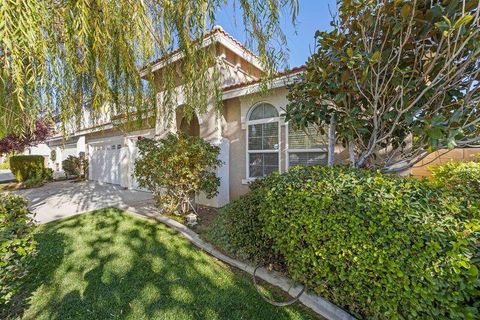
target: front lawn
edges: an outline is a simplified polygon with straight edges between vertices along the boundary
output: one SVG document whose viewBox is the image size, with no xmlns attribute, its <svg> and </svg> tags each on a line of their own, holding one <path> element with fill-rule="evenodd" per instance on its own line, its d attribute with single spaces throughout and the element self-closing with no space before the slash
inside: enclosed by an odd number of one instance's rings
<svg viewBox="0 0 480 320">
<path fill-rule="evenodd" d="M 39 227 L 36 235 L 39 251 L 24 294 L 26 304 L 23 311 L 23 319 L 215 319 L 313 319 L 312 314 L 300 306 L 280 308 L 268 304 L 259 297 L 252 284 L 250 276 L 232 269 L 198 249 L 172 230 L 158 223 L 131 215 L 115 209 L 105 209 L 50 223 Z"/>
</svg>

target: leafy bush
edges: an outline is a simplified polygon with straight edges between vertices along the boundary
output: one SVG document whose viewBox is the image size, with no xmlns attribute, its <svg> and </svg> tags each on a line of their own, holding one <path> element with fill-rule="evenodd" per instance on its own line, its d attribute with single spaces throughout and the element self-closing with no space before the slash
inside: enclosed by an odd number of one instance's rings
<svg viewBox="0 0 480 320">
<path fill-rule="evenodd" d="M 221 165 L 221 161 L 217 159 L 220 149 L 201 138 L 180 133 L 167 135 L 164 139 L 158 141 L 144 138 L 138 141 L 139 158 L 135 161 L 135 175 L 140 186 L 149 190 L 155 195 L 158 204 L 163 208 L 166 213 L 173 213 L 179 211 L 184 214 L 189 211 L 190 200 L 196 192 L 204 192 L 209 199 L 215 196 L 220 182 L 214 171 Z"/>
<path fill-rule="evenodd" d="M 452 192 L 461 197 L 469 204 L 474 204 L 480 202 L 480 163 L 476 162 L 460 162 L 451 161 L 443 165 L 434 166 L 429 169 L 432 175 L 432 179 L 433 183 L 447 189 Z"/>
<path fill-rule="evenodd" d="M 29 215 L 26 198 L 16 195 L 4 193 L 0 195 L 0 307 L 10 302 L 12 298 L 18 291 L 23 277 L 27 274 L 29 262 L 36 252 L 36 244 L 33 238 L 32 233 L 34 229 L 33 218 Z"/>
<path fill-rule="evenodd" d="M 277 264 L 282 261 L 275 257 L 271 249 L 272 245 L 272 240 L 266 237 L 262 231 L 263 225 L 259 219 L 258 213 L 260 212 L 264 197 L 264 184 L 262 180 L 257 180 L 250 186 L 251 192 L 234 201 L 220 210 L 215 220 L 209 228 L 207 236 L 212 243 L 238 258 L 258 262 L 272 262 Z"/>
<path fill-rule="evenodd" d="M 19 155 L 10 157 L 10 168 L 17 181 L 20 182 L 26 181 L 28 179 L 37 176 L 39 171 L 43 171 L 45 168 L 44 164 L 45 160 L 43 156 L 37 155 Z"/>
<path fill-rule="evenodd" d="M 86 179 L 88 171 L 88 160 L 83 157 L 78 157 L 70 155 L 66 159 L 62 161 L 62 167 L 67 176 L 67 177 L 72 176 L 74 176 L 81 180 Z"/>
<path fill-rule="evenodd" d="M 38 187 L 42 186 L 46 181 L 50 181 L 53 180 L 53 170 L 49 168 L 45 168 L 36 171 L 34 176 L 30 176 L 28 179 L 23 182 L 23 186 L 27 188 L 31 188 Z"/>
<path fill-rule="evenodd" d="M 0 170 L 5 170 L 10 169 L 10 165 L 9 161 L 5 161 L 7 162 L 0 163 Z"/>
<path fill-rule="evenodd" d="M 50 155 L 50 159 L 53 163 L 54 162 L 56 161 L 56 157 L 57 155 L 56 150 L 51 150 Z"/>
<path fill-rule="evenodd" d="M 480 261 L 480 212 L 466 211 L 463 201 L 443 189 L 415 179 L 390 176 L 370 171 L 338 167 L 293 167 L 284 175 L 272 174 L 264 179 L 261 188 L 253 189 L 252 193 L 258 192 L 256 201 L 261 204 L 241 224 L 242 230 L 249 230 L 249 226 L 262 235 L 253 237 L 250 244 L 246 239 L 240 238 L 241 246 L 246 245 L 258 246 L 262 237 L 273 241 L 270 250 L 284 258 L 289 275 L 295 280 L 305 284 L 307 288 L 341 306 L 360 318 L 390 319 L 413 318 L 446 318 L 455 319 L 479 317 L 480 297 L 480 284 L 478 272 Z M 244 215 L 245 209 L 235 202 L 228 208 L 233 212 L 223 216 L 226 233 L 230 240 L 235 233 L 229 225 Z M 239 217 L 234 216 L 234 208 L 238 209 Z"/>
</svg>

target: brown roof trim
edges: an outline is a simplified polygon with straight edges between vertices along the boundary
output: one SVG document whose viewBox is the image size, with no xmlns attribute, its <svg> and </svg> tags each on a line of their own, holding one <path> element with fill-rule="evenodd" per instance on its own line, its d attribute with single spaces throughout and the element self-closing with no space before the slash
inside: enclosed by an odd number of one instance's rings
<svg viewBox="0 0 480 320">
<path fill-rule="evenodd" d="M 222 34 L 244 50 L 244 51 L 258 59 L 258 56 L 245 46 L 239 41 L 226 32 L 221 26 L 214 26 L 212 30 L 204 35 L 202 38 L 202 41 L 211 36 L 212 36 L 217 33 L 221 33 Z M 168 59 L 174 55 L 180 52 L 181 51 L 179 48 L 174 50 L 166 55 L 155 60 L 140 68 L 140 72 L 146 71 L 148 68 L 153 66 Z M 197 39 L 193 42 L 195 43 L 199 42 L 200 39 Z"/>
<path fill-rule="evenodd" d="M 224 88 L 223 89 L 224 92 L 249 86 L 255 84 L 259 83 L 264 79 L 254 79 L 256 80 L 252 80 L 235 84 Z M 273 79 L 277 79 L 281 77 L 290 75 L 302 72 L 306 70 L 306 66 L 302 64 L 302 66 L 295 67 L 289 70 L 277 73 Z"/>
</svg>

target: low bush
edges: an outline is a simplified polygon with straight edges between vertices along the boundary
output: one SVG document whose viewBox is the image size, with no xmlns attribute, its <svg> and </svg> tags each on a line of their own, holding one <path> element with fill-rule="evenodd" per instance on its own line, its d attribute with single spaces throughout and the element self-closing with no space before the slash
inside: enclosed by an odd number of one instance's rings
<svg viewBox="0 0 480 320">
<path fill-rule="evenodd" d="M 16 156 L 11 156 L 9 160 L 10 162 L 10 169 L 18 182 L 23 182 L 30 178 L 37 176 L 39 171 L 43 171 L 45 168 L 45 157 L 38 155 L 20 155 Z"/>
<path fill-rule="evenodd" d="M 31 259 L 36 253 L 36 244 L 32 235 L 34 228 L 33 219 L 29 214 L 26 199 L 20 196 L 4 193 L 0 195 L 0 309 L 11 301 L 19 289 L 22 281 L 28 271 Z"/>
<path fill-rule="evenodd" d="M 252 212 L 246 211 L 243 206 L 236 203 L 231 204 L 222 217 L 227 236 L 233 245 L 239 245 L 231 238 L 238 237 L 231 225 L 238 219 L 245 220 L 239 224 L 245 235 L 252 236 L 251 245 L 244 236 L 240 246 L 255 246 L 243 251 L 254 253 L 262 238 L 272 240 L 270 248 L 266 248 L 284 259 L 288 273 L 293 279 L 306 285 L 308 289 L 343 307 L 359 318 L 392 319 L 415 318 L 443 318 L 458 319 L 479 317 L 480 297 L 480 284 L 478 272 L 480 261 L 480 212 L 467 211 L 463 201 L 443 188 L 432 185 L 427 181 L 385 175 L 380 173 L 341 167 L 293 167 L 285 175 L 273 174 L 262 180 L 262 187 L 251 191 L 258 192 L 256 202 L 261 204 Z M 237 209 L 238 216 L 228 211 Z M 249 234 L 254 229 L 258 231 Z"/>
<path fill-rule="evenodd" d="M 88 170 L 88 160 L 83 157 L 78 157 L 70 155 L 66 159 L 62 161 L 62 167 L 64 171 L 67 176 L 67 178 L 71 176 L 77 177 L 79 180 L 83 180 L 87 178 Z"/>
<path fill-rule="evenodd" d="M 469 162 L 451 161 L 443 165 L 434 166 L 429 169 L 430 170 L 433 183 L 448 190 L 449 191 L 462 198 L 470 205 L 480 202 L 480 162 Z M 480 210 L 478 206 L 476 208 Z"/>
</svg>

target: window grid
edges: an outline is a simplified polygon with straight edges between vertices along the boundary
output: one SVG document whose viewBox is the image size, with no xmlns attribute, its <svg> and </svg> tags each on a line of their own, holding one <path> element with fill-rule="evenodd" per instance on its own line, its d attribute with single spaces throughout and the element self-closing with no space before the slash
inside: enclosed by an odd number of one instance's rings
<svg viewBox="0 0 480 320">
<path fill-rule="evenodd" d="M 279 148 L 280 132 L 278 113 L 275 107 L 266 103 L 260 103 L 253 107 L 249 113 L 247 120 L 247 128 L 246 132 L 247 138 L 247 178 L 260 178 L 279 170 L 280 164 Z"/>
<path fill-rule="evenodd" d="M 327 163 L 328 153 L 325 144 L 325 136 L 320 135 L 315 127 L 310 126 L 304 130 L 294 130 L 293 127 L 287 124 L 287 141 L 286 156 L 287 168 L 299 165 L 307 166 L 318 165 L 326 165 Z"/>
</svg>

